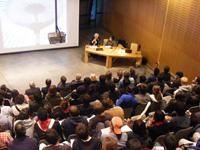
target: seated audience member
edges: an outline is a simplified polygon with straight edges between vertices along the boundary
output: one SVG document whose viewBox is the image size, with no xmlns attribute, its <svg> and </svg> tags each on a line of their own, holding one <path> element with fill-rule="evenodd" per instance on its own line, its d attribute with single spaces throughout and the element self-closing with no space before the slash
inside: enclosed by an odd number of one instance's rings
<svg viewBox="0 0 200 150">
<path fill-rule="evenodd" d="M 153 118 L 150 118 L 147 123 L 147 125 L 150 137 L 151 137 L 152 141 L 154 141 L 158 136 L 166 134 L 169 132 L 170 132 L 171 126 L 165 119 L 165 115 L 162 111 L 158 110 L 154 113 Z"/>
<path fill-rule="evenodd" d="M 165 66 L 164 69 L 164 70 L 161 74 L 162 77 L 164 81 L 168 84 L 171 80 L 170 67 L 169 66 Z"/>
<path fill-rule="evenodd" d="M 46 109 L 42 108 L 40 108 L 37 113 L 38 120 L 37 121 L 34 126 L 34 136 L 38 141 L 44 139 L 45 139 L 46 134 L 49 128 L 50 129 L 55 129 L 59 135 L 61 139 L 62 137 L 62 130 L 60 125 L 59 122 L 54 119 L 50 118 L 48 115 L 48 113 Z"/>
<path fill-rule="evenodd" d="M 119 81 L 123 78 L 123 71 L 122 70 L 118 70 L 117 73 L 117 77 L 114 77 L 113 80 L 117 87 L 118 89 L 119 85 Z"/>
<path fill-rule="evenodd" d="M 111 76 L 113 76 L 111 71 L 107 71 L 105 75 L 106 77 L 106 81 L 105 81 L 109 89 L 110 84 L 115 82 L 113 82 L 113 77 Z"/>
<path fill-rule="evenodd" d="M 134 78 L 130 77 L 130 73 L 128 71 L 124 71 L 123 76 L 123 77 L 119 82 L 119 88 L 126 89 L 127 86 L 131 84 L 134 84 L 135 80 L 134 82 Z"/>
<path fill-rule="evenodd" d="M 15 116 L 18 116 L 22 110 L 28 108 L 29 106 L 29 105 L 25 103 L 25 99 L 24 95 L 20 94 L 15 98 L 15 104 L 11 107 L 13 112 L 14 117 Z"/>
<path fill-rule="evenodd" d="M 45 102 L 43 103 L 50 104 L 52 108 L 55 106 L 56 106 L 60 105 L 61 101 L 61 96 L 57 91 L 57 89 L 55 85 L 51 85 L 49 89 L 47 96 L 46 94 Z"/>
<path fill-rule="evenodd" d="M 158 76 L 160 73 L 160 69 L 156 67 L 155 69 L 154 67 L 154 71 L 152 75 L 147 79 L 147 83 L 157 82 L 158 80 Z"/>
<path fill-rule="evenodd" d="M 101 136 L 101 139 L 104 140 L 104 138 L 109 137 L 110 137 L 116 140 L 117 141 L 118 149 L 126 149 L 126 144 L 128 140 L 128 136 L 127 133 L 121 131 L 121 127 L 123 126 L 123 120 L 119 117 L 113 117 L 111 121 L 111 125 L 110 130 L 109 132 L 103 132 Z"/>
<path fill-rule="evenodd" d="M 91 99 L 91 101 L 94 101 L 100 98 L 99 87 L 98 88 L 98 83 L 94 84 L 96 83 L 91 83 L 88 88 L 88 94 L 90 95 Z"/>
<path fill-rule="evenodd" d="M 119 99 L 120 93 L 116 88 L 116 85 L 113 83 L 112 82 L 109 86 L 109 92 L 108 90 L 109 98 L 114 102 L 112 103 L 117 103 L 115 102 Z"/>
<path fill-rule="evenodd" d="M 64 97 L 68 95 L 71 91 L 71 87 L 70 83 L 66 83 L 67 79 L 65 76 L 61 76 L 60 81 L 57 86 L 57 89 L 61 96 Z"/>
<path fill-rule="evenodd" d="M 175 79 L 172 80 L 169 86 L 175 90 L 179 88 L 180 85 L 181 87 L 181 79 L 183 76 L 184 75 L 183 72 L 179 72 L 181 71 L 177 72 L 176 71 Z"/>
<path fill-rule="evenodd" d="M 14 129 L 15 129 L 16 138 L 13 141 L 8 147 L 9 150 L 21 150 L 25 149 L 30 150 L 38 150 L 39 148 L 39 146 L 37 142 L 31 138 L 27 136 L 26 135 L 26 129 L 23 123 L 18 123 L 16 124 Z"/>
<path fill-rule="evenodd" d="M 181 80 L 181 86 L 179 86 L 179 87 L 175 92 L 174 90 L 174 95 L 176 95 L 176 93 L 180 91 L 187 92 L 191 92 L 192 88 L 192 86 L 188 84 L 188 78 L 186 77 L 182 77 Z"/>
<path fill-rule="evenodd" d="M 128 150 L 142 150 L 142 145 L 140 141 L 140 140 L 137 139 L 137 138 L 133 138 L 129 140 L 127 146 L 128 144 Z"/>
<path fill-rule="evenodd" d="M 121 96 L 116 103 L 116 106 L 119 106 L 123 108 L 127 108 L 136 106 L 138 103 L 138 102 L 133 94 L 132 95 L 133 90 L 133 86 L 129 85 L 126 89 L 126 93 L 121 95 Z"/>
<path fill-rule="evenodd" d="M 25 109 L 23 110 L 22 110 L 18 116 L 17 116 L 15 121 L 14 124 L 14 125 L 20 122 L 23 123 L 24 126 L 26 130 L 26 136 L 30 137 L 31 139 L 33 136 L 34 126 L 36 122 L 34 118 L 31 118 L 29 111 L 29 109 Z"/>
<path fill-rule="evenodd" d="M 108 85 L 106 83 L 106 76 L 104 75 L 100 75 L 99 78 L 99 90 L 100 94 L 104 94 L 103 93 L 109 90 Z"/>
<path fill-rule="evenodd" d="M 135 95 L 135 97 L 139 104 L 147 104 L 150 100 L 149 94 L 146 92 L 148 92 L 148 88 L 147 84 L 143 84 L 145 83 L 141 84 L 138 86 L 138 94 Z"/>
<path fill-rule="evenodd" d="M 111 46 L 112 47 L 117 45 L 116 41 L 115 40 L 114 36 L 110 36 L 108 39 L 108 40 L 105 44 L 105 46 Z"/>
<path fill-rule="evenodd" d="M 1 97 L 0 95 L 0 119 L 1 117 L 0 121 L 0 125 L 1 123 L 3 124 L 4 122 L 8 122 L 4 125 L 7 126 L 9 128 L 10 128 L 13 120 L 13 114 L 12 109 L 10 105 L 10 103 L 8 99 L 3 99 L 2 95 Z"/>
<path fill-rule="evenodd" d="M 95 33 L 89 44 L 91 45 L 95 45 L 96 46 L 100 45 L 100 38 L 99 33 Z"/>
<path fill-rule="evenodd" d="M 156 85 L 154 85 L 152 90 L 152 94 L 150 95 L 149 95 L 152 102 L 151 107 L 150 105 L 149 111 L 152 112 L 158 110 L 163 110 L 165 108 L 165 104 L 166 106 L 164 99 L 163 101 L 163 97 L 160 86 Z"/>
<path fill-rule="evenodd" d="M 75 132 L 77 136 L 77 140 L 76 138 L 75 141 L 74 141 L 72 146 L 72 150 L 101 150 L 102 147 L 101 142 L 99 139 L 96 139 L 90 136 L 89 137 L 88 129 L 87 125 L 83 123 L 79 123 L 76 127 L 76 131 Z"/>
<path fill-rule="evenodd" d="M 77 106 L 70 106 L 70 111 L 69 109 L 70 117 L 66 118 L 68 119 L 63 120 L 62 124 L 61 124 L 63 129 L 63 133 L 66 139 L 68 138 L 68 136 L 75 133 L 75 129 L 77 125 L 77 124 L 82 122 L 83 123 L 88 124 L 87 119 L 84 117 L 80 116 L 80 111 Z"/>
<path fill-rule="evenodd" d="M 35 83 L 32 81 L 29 83 L 29 86 L 30 88 L 26 90 L 25 89 L 25 93 L 28 97 L 29 95 L 29 97 L 32 101 L 34 97 L 39 97 L 41 100 L 42 96 L 42 95 L 39 87 L 36 87 Z"/>
<path fill-rule="evenodd" d="M 57 132 L 53 129 L 49 129 L 46 134 L 46 138 L 45 139 L 47 143 L 43 142 L 41 143 L 39 147 L 40 149 L 41 150 L 69 150 L 71 149 L 69 145 L 71 145 L 67 142 L 59 143 L 59 138 L 60 138 Z"/>
<path fill-rule="evenodd" d="M 6 148 L 7 148 L 7 147 L 13 140 L 13 139 L 9 130 L 7 130 L 0 122 L 0 149 L 3 148 L 1 149 Z"/>
<path fill-rule="evenodd" d="M 102 150 L 117 150 L 118 144 L 117 146 L 117 141 L 111 137 L 105 137 L 102 142 Z"/>
<path fill-rule="evenodd" d="M 46 86 L 41 88 L 41 91 L 43 95 L 43 98 L 44 100 L 46 96 L 51 85 L 51 79 L 46 79 L 46 80 L 45 82 Z"/>
<path fill-rule="evenodd" d="M 175 108 L 176 114 L 176 116 L 172 117 L 171 123 L 173 124 L 173 127 L 175 131 L 179 131 L 178 130 L 186 128 L 190 126 L 190 118 L 185 114 L 186 108 L 184 103 L 182 102 L 178 102 L 176 105 L 176 110 Z"/>
<path fill-rule="evenodd" d="M 130 67 L 130 69 L 129 67 L 130 77 L 132 77 L 136 82 L 138 77 L 135 70 L 134 67 Z"/>
<path fill-rule="evenodd" d="M 93 111 L 91 104 L 90 106 L 91 99 L 90 95 L 86 94 L 83 96 L 83 103 L 84 104 L 80 105 L 80 115 L 90 117 L 92 115 Z"/>
<path fill-rule="evenodd" d="M 0 95 L 4 96 L 3 97 L 3 98 L 10 99 L 11 99 L 12 95 L 12 91 L 4 84 L 0 86 Z"/>
<path fill-rule="evenodd" d="M 82 77 L 80 73 L 77 73 L 76 76 L 75 80 L 72 80 L 71 85 L 71 90 L 73 90 L 80 86 L 81 85 L 83 85 L 83 81 L 81 79 Z"/>
<path fill-rule="evenodd" d="M 92 73 L 90 74 L 91 84 L 98 84 L 97 77 L 98 76 L 94 73 Z"/>
<path fill-rule="evenodd" d="M 132 128 L 133 134 L 134 132 L 135 137 L 139 139 L 143 146 L 143 148 L 148 146 L 150 145 L 150 141 L 147 128 L 146 127 L 145 122 L 143 120 L 139 119 L 140 120 L 135 120 L 133 123 Z"/>
</svg>

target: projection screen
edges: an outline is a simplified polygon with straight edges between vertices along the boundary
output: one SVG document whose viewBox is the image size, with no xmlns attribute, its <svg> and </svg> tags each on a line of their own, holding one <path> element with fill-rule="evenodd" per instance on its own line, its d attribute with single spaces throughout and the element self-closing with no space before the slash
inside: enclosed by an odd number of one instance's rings
<svg viewBox="0 0 200 150">
<path fill-rule="evenodd" d="M 61 48 L 78 46 L 79 42 L 79 0 L 58 0 L 57 6 L 58 10 L 58 24 L 59 30 L 66 33 L 66 42 L 57 44 L 49 44 L 48 33 L 55 32 L 55 0 L 0 0 L 0 53 L 8 53 L 26 51 L 49 49 Z"/>
</svg>

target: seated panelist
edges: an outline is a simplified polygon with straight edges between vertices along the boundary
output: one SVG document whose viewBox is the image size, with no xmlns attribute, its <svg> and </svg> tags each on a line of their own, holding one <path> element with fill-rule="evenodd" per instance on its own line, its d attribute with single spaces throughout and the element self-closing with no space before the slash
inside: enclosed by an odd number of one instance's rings
<svg viewBox="0 0 200 150">
<path fill-rule="evenodd" d="M 100 40 L 99 33 L 95 33 L 91 41 L 90 40 L 90 45 L 97 46 L 100 44 Z"/>
<path fill-rule="evenodd" d="M 108 40 L 105 45 L 106 46 L 112 46 L 110 47 L 116 46 L 116 42 L 114 36 L 110 36 Z"/>
</svg>

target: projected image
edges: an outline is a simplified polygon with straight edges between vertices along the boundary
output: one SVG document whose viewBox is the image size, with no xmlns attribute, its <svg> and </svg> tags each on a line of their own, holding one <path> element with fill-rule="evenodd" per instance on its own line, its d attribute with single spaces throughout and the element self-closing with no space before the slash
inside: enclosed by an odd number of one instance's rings
<svg viewBox="0 0 200 150">
<path fill-rule="evenodd" d="M 6 49 L 18 48 L 29 47 L 36 47 L 45 45 L 49 45 L 48 33 L 55 32 L 55 0 L 0 0 L 0 51 L 6 51 Z M 61 31 L 67 33 L 67 5 L 67 0 L 58 0 L 58 26 Z M 67 38 L 66 41 L 67 43 Z"/>
</svg>

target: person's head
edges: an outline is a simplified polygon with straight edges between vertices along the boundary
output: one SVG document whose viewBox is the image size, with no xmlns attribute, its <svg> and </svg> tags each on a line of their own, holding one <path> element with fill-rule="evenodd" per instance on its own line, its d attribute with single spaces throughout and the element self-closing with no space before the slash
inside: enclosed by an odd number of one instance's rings
<svg viewBox="0 0 200 150">
<path fill-rule="evenodd" d="M 176 77 L 181 78 L 184 76 L 183 72 L 179 71 L 177 72 L 176 73 Z"/>
<path fill-rule="evenodd" d="M 117 150 L 118 149 L 118 145 L 116 140 L 114 138 L 110 137 L 105 137 L 102 141 L 102 150 Z"/>
<path fill-rule="evenodd" d="M 31 116 L 35 116 L 36 115 L 38 110 L 40 107 L 40 106 L 37 102 L 33 101 L 29 103 L 29 112 Z"/>
<path fill-rule="evenodd" d="M 128 85 L 126 89 L 126 92 L 129 93 L 133 93 L 134 91 L 134 85 Z"/>
<path fill-rule="evenodd" d="M 147 132 L 145 124 L 140 118 L 139 120 L 135 120 L 133 123 L 132 129 L 134 133 L 138 135 L 139 136 L 143 137 L 147 136 Z"/>
<path fill-rule="evenodd" d="M 158 110 L 154 113 L 154 117 L 153 117 L 155 122 L 163 122 L 165 119 L 165 114 L 162 112 L 164 111 Z"/>
<path fill-rule="evenodd" d="M 42 121 L 46 121 L 48 118 L 48 111 L 45 109 L 41 107 L 41 108 L 38 109 L 37 114 L 39 120 Z"/>
<path fill-rule="evenodd" d="M 95 39 L 98 39 L 99 37 L 99 33 L 95 33 L 94 36 Z"/>
<path fill-rule="evenodd" d="M 141 83 L 145 83 L 146 81 L 146 76 L 142 75 L 139 77 L 139 82 Z"/>
<path fill-rule="evenodd" d="M 89 86 L 91 82 L 91 79 L 89 77 L 85 77 L 84 80 L 84 84 L 85 86 Z"/>
<path fill-rule="evenodd" d="M 117 72 L 117 76 L 120 80 L 123 76 L 123 71 L 122 70 L 118 70 Z"/>
<path fill-rule="evenodd" d="M 80 85 L 79 87 L 78 85 L 76 92 L 78 95 L 82 95 L 82 94 L 86 93 L 87 90 L 85 86 L 84 85 Z"/>
<path fill-rule="evenodd" d="M 20 105 L 24 103 L 25 100 L 24 95 L 20 94 L 15 98 L 15 103 Z"/>
<path fill-rule="evenodd" d="M 114 106 L 113 101 L 109 98 L 105 98 L 101 101 L 103 105 L 103 106 L 105 109 L 109 109 L 113 107 Z"/>
<path fill-rule="evenodd" d="M 49 129 L 46 134 L 45 138 L 47 142 L 51 145 L 54 145 L 58 143 L 59 137 L 59 136 L 55 129 Z"/>
<path fill-rule="evenodd" d="M 100 75 L 99 78 L 100 83 L 105 83 L 106 77 L 105 75 Z"/>
<path fill-rule="evenodd" d="M 34 81 L 31 81 L 29 84 L 30 89 L 31 88 L 35 88 L 36 87 Z"/>
<path fill-rule="evenodd" d="M 178 141 L 175 135 L 173 134 L 167 134 L 164 139 L 164 146 L 165 146 L 167 150 L 175 150 L 178 145 Z"/>
<path fill-rule="evenodd" d="M 13 99 L 17 98 L 15 97 L 19 95 L 19 91 L 15 89 L 12 90 L 12 95 Z"/>
<path fill-rule="evenodd" d="M 88 129 L 86 125 L 82 123 L 79 123 L 76 127 L 75 133 L 77 134 L 78 138 L 80 138 L 82 140 L 87 140 L 89 136 Z"/>
<path fill-rule="evenodd" d="M 115 91 L 116 87 L 115 83 L 111 82 L 109 85 L 110 92 L 111 91 Z"/>
<path fill-rule="evenodd" d="M 170 71 L 170 67 L 169 66 L 165 66 L 164 69 L 164 73 L 169 73 Z"/>
<path fill-rule="evenodd" d="M 106 74 L 106 79 L 108 80 L 112 80 L 112 72 L 111 71 L 107 71 Z"/>
<path fill-rule="evenodd" d="M 188 78 L 186 77 L 182 77 L 181 80 L 181 85 L 187 85 L 188 83 Z"/>
<path fill-rule="evenodd" d="M 56 85 L 51 85 L 49 88 L 48 93 L 51 95 L 55 95 L 57 93 L 57 89 Z"/>
<path fill-rule="evenodd" d="M 80 81 L 82 77 L 80 73 L 77 73 L 76 76 L 76 81 Z"/>
<path fill-rule="evenodd" d="M 71 107 L 70 105 L 69 113 L 70 111 L 70 115 L 74 117 L 74 116 L 78 116 L 80 113 L 80 112 L 77 106 L 73 105 Z"/>
<path fill-rule="evenodd" d="M 84 106 L 89 106 L 89 105 L 91 101 L 91 96 L 88 94 L 84 94 L 83 98 L 83 102 Z"/>
<path fill-rule="evenodd" d="M 158 77 L 157 76 L 159 75 L 160 71 L 160 69 L 156 67 L 155 69 L 154 67 L 154 76 Z"/>
<path fill-rule="evenodd" d="M 100 101 L 95 101 L 92 106 L 93 110 L 95 115 L 99 115 L 99 114 L 103 113 L 104 109 L 104 108 L 102 104 Z"/>
<path fill-rule="evenodd" d="M 26 133 L 26 129 L 24 124 L 21 122 L 20 122 L 16 124 L 14 130 L 15 128 L 15 133 L 17 138 L 25 137 Z"/>
<path fill-rule="evenodd" d="M 140 84 L 138 88 L 139 92 L 139 93 L 143 95 L 147 93 L 148 89 L 148 88 L 147 84 L 141 83 L 143 84 Z"/>
<path fill-rule="evenodd" d="M 4 106 L 11 106 L 11 104 L 10 104 L 9 100 L 7 99 L 4 100 Z M 0 98 L 1 99 L 1 98 Z M 0 100 L 1 101 L 1 100 Z"/>
<path fill-rule="evenodd" d="M 111 41 L 115 40 L 115 37 L 114 36 L 110 36 L 108 40 Z"/>
<path fill-rule="evenodd" d="M 129 69 L 130 75 L 135 75 L 136 73 L 134 67 L 130 67 Z"/>
<path fill-rule="evenodd" d="M 117 116 L 116 116 L 112 118 L 111 121 L 111 127 L 114 134 L 118 135 L 122 134 L 121 127 L 123 126 L 123 122 L 122 118 L 121 118 Z"/>
<path fill-rule="evenodd" d="M 130 76 L 130 72 L 126 71 L 125 70 L 123 74 L 124 78 L 129 78 Z"/>
<path fill-rule="evenodd" d="M 180 91 L 176 93 L 175 98 L 178 102 L 179 101 L 184 102 L 186 97 L 184 92 L 182 91 Z"/>
<path fill-rule="evenodd" d="M 45 82 L 47 87 L 50 87 L 51 85 L 51 79 L 46 79 L 46 81 Z"/>
<path fill-rule="evenodd" d="M 163 82 L 163 76 L 164 75 L 160 74 L 156 77 L 158 78 L 158 82 Z"/>
<path fill-rule="evenodd" d="M 91 73 L 93 74 L 90 74 L 90 77 L 91 81 L 97 81 L 97 77 L 95 73 Z"/>
<path fill-rule="evenodd" d="M 63 84 L 65 84 L 67 80 L 67 78 L 63 75 L 62 77 L 61 75 L 60 82 Z"/>
<path fill-rule="evenodd" d="M 142 149 L 142 145 L 139 139 L 135 138 L 133 138 L 129 140 L 127 146 L 128 144 L 129 150 L 141 150 Z"/>
<path fill-rule="evenodd" d="M 185 103 L 183 102 L 177 102 L 176 104 L 176 108 L 175 109 L 178 116 L 184 116 L 185 114 L 186 108 L 185 107 Z"/>
</svg>

